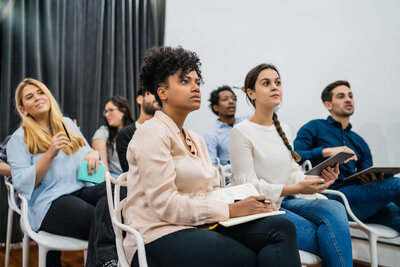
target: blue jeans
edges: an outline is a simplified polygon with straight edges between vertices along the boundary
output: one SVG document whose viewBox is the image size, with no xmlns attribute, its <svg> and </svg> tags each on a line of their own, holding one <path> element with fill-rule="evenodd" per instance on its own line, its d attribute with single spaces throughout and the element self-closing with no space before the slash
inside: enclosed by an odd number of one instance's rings
<svg viewBox="0 0 400 267">
<path fill-rule="evenodd" d="M 282 210 L 286 211 L 285 217 L 289 218 L 295 225 L 297 230 L 297 236 L 299 249 L 321 256 L 323 260 L 323 266 L 353 266 L 352 255 L 351 240 L 348 221 L 345 209 L 343 205 L 336 201 L 321 199 L 306 199 L 286 197 L 282 203 Z"/>
<path fill-rule="evenodd" d="M 377 182 L 368 184 L 352 185 L 337 189 L 346 195 L 353 213 L 361 220 L 365 222 L 382 224 L 400 231 L 400 178 L 394 177 Z M 327 195 L 328 198 L 341 201 L 340 197 L 333 195 Z"/>
</svg>

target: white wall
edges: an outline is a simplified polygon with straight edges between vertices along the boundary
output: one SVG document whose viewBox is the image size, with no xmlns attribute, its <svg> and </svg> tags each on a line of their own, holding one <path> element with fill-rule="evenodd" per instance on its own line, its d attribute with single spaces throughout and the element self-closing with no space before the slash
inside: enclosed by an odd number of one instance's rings
<svg viewBox="0 0 400 267">
<path fill-rule="evenodd" d="M 320 99 L 320 93 L 327 84 L 340 79 L 347 79 L 351 83 L 355 98 L 355 113 L 351 119 L 354 130 L 368 142 L 373 153 L 375 165 L 400 165 L 400 109 L 399 105 L 400 35 L 400 20 L 398 16 L 400 1 L 394 0 L 334 0 L 283 0 L 279 1 L 267 0 L 167 0 L 165 45 L 175 46 L 180 45 L 187 49 L 197 52 L 202 62 L 202 71 L 205 82 L 202 88 L 202 108 L 189 116 L 185 126 L 202 134 L 214 124 L 216 118 L 208 108 L 209 92 L 223 84 L 242 86 L 247 72 L 256 65 L 263 62 L 274 63 L 278 68 L 282 77 L 284 97 L 283 105 L 278 114 L 281 121 L 290 125 L 294 133 L 309 120 L 317 118 L 325 118 L 328 114 Z M 238 116 L 252 113 L 252 108 L 246 103 L 244 93 L 238 90 Z"/>
</svg>

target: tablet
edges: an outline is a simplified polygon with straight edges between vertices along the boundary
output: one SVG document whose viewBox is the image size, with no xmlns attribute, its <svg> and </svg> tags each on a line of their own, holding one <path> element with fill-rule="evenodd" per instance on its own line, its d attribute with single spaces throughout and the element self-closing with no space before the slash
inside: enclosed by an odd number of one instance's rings
<svg viewBox="0 0 400 267">
<path fill-rule="evenodd" d="M 333 167 L 338 163 L 342 163 L 346 160 L 356 154 L 353 154 L 355 153 L 342 151 L 327 159 L 311 169 L 311 170 L 308 171 L 304 173 L 307 175 L 320 175 L 323 169 L 327 168 L 328 167 Z"/>
<path fill-rule="evenodd" d="M 347 181 L 348 181 L 359 178 L 359 176 L 373 173 L 379 175 L 380 173 L 384 173 L 384 179 L 392 177 L 397 174 L 400 173 L 400 167 L 376 167 L 372 166 L 374 167 L 370 167 L 364 170 L 347 177 L 342 180 Z"/>
</svg>

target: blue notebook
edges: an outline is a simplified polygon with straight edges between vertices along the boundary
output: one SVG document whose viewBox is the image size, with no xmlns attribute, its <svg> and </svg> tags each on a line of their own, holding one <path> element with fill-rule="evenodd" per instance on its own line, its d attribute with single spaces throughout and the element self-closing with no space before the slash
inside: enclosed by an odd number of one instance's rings
<svg viewBox="0 0 400 267">
<path fill-rule="evenodd" d="M 79 169 L 78 180 L 83 181 L 94 183 L 98 184 L 104 182 L 105 168 L 106 167 L 102 164 L 98 164 L 98 167 L 97 172 L 95 172 L 91 175 L 88 174 L 88 162 L 86 161 L 81 161 L 80 167 Z"/>
</svg>

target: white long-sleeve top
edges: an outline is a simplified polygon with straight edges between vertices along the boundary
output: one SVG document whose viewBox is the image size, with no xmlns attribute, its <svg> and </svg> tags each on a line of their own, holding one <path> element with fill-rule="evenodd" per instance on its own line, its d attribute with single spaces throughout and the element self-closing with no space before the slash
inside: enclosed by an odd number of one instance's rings
<svg viewBox="0 0 400 267">
<path fill-rule="evenodd" d="M 274 125 L 270 126 L 263 126 L 252 122 L 248 120 L 245 120 L 234 126 L 231 132 L 229 145 L 231 158 L 232 174 L 231 180 L 233 184 L 251 183 L 255 185 L 260 194 L 269 198 L 280 206 L 283 198 L 281 196 L 284 185 L 289 185 L 297 183 L 305 178 L 304 173 L 300 170 L 299 166 L 293 159 L 290 152 L 279 135 Z M 293 146 L 290 128 L 284 124 L 280 125 L 293 148 Z M 297 197 L 312 198 L 317 198 L 317 195 L 297 195 Z"/>
</svg>

